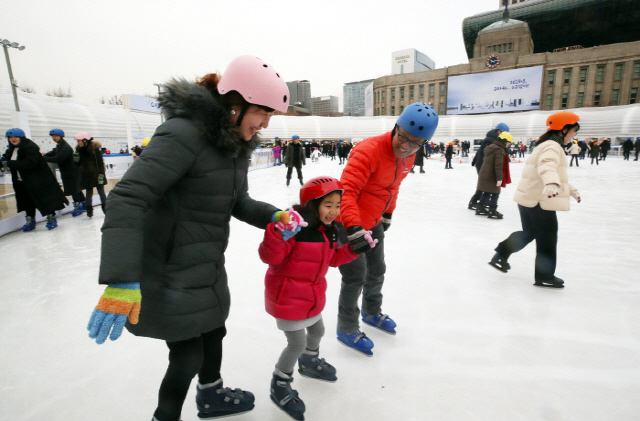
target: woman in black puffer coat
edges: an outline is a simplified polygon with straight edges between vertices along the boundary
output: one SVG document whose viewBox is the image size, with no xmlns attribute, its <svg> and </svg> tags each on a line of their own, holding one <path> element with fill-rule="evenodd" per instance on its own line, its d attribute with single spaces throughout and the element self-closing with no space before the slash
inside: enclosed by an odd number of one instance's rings
<svg viewBox="0 0 640 421">
<path fill-rule="evenodd" d="M 84 131 L 75 135 L 74 139 L 78 142 L 76 149 L 78 156 L 80 187 L 85 190 L 87 216 L 91 218 L 93 215 L 93 206 L 92 202 L 93 194 L 93 189 L 96 188 L 101 200 L 101 207 L 104 214 L 107 201 L 104 187 L 107 183 L 104 161 L 101 150 L 101 144 L 97 142 Z"/>
<path fill-rule="evenodd" d="M 223 75 L 209 74 L 194 83 L 181 79 L 167 82 L 159 100 L 167 121 L 159 126 L 144 151 L 109 194 L 103 231 L 99 283 L 109 285 L 90 322 L 90 336 L 104 343 L 114 316 L 130 316 L 125 328 L 135 335 L 165 340 L 169 349 L 169 367 L 161 384 L 154 419 L 160 421 L 179 420 L 183 403 L 193 377 L 199 375 L 196 399 L 200 418 L 210 418 L 241 413 L 253 409 L 254 396 L 249 392 L 223 387 L 221 378 L 222 342 L 226 333 L 225 322 L 229 314 L 230 298 L 224 255 L 229 239 L 229 224 L 232 217 L 263 229 L 272 221 L 278 209 L 272 205 L 252 199 L 248 192 L 248 169 L 252 152 L 259 143 L 257 132 L 267 126 L 275 110 L 286 112 L 289 102 L 287 85 L 274 69 L 256 57 L 242 56 L 232 61 Z M 111 334 L 112 340 L 119 336 L 117 320 Z"/>
</svg>

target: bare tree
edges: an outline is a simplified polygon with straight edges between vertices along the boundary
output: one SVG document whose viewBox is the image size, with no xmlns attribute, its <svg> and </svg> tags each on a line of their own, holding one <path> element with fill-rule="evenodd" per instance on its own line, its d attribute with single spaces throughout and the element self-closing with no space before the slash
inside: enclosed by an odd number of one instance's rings
<svg viewBox="0 0 640 421">
<path fill-rule="evenodd" d="M 74 96 L 71 92 L 70 88 L 69 88 L 65 91 L 63 88 L 59 87 L 59 88 L 51 90 L 51 89 L 47 90 L 46 96 L 47 95 L 48 96 L 66 98 L 70 98 Z"/>
<path fill-rule="evenodd" d="M 36 89 L 32 87 L 29 85 L 21 85 L 17 88 L 21 91 L 27 93 L 36 93 Z"/>
</svg>

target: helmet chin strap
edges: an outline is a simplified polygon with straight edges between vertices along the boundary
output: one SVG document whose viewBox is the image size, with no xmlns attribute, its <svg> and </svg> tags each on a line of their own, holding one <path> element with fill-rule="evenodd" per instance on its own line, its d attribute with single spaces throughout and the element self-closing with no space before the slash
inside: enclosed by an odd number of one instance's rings
<svg viewBox="0 0 640 421">
<path fill-rule="evenodd" d="M 244 116 L 250 105 L 249 104 L 245 102 L 242 106 L 242 108 L 239 116 L 236 122 L 236 126 L 239 127 L 240 127 L 242 121 Z"/>
</svg>

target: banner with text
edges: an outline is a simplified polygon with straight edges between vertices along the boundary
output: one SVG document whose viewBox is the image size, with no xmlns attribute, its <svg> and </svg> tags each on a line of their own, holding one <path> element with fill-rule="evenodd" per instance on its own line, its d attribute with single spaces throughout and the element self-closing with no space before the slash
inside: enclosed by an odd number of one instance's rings
<svg viewBox="0 0 640 421">
<path fill-rule="evenodd" d="M 525 68 L 448 77 L 447 115 L 491 113 L 536 110 L 540 109 L 540 100 L 543 66 Z"/>
</svg>

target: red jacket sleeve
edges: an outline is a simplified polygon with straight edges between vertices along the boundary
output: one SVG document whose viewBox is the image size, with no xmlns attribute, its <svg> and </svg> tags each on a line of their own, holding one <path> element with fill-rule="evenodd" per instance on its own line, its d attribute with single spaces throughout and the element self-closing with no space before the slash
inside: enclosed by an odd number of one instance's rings
<svg viewBox="0 0 640 421">
<path fill-rule="evenodd" d="M 372 162 L 367 155 L 363 152 L 364 148 L 354 149 L 349 157 L 348 165 L 344 169 L 341 177 L 341 181 L 345 188 L 345 191 L 342 197 L 340 216 L 341 221 L 345 227 L 358 226 L 362 226 L 358 202 L 360 198 L 362 189 L 367 183 L 373 171 L 370 165 Z"/>
<path fill-rule="evenodd" d="M 351 250 L 350 244 L 347 243 L 339 247 L 337 251 L 334 255 L 330 263 L 330 267 L 337 267 L 344 264 L 348 263 L 358 258 L 359 255 L 355 253 Z"/>
<path fill-rule="evenodd" d="M 290 254 L 296 243 L 295 236 L 287 241 L 283 241 L 282 237 L 282 233 L 275 229 L 275 223 L 269 223 L 266 228 L 263 241 L 259 247 L 259 254 L 262 261 L 267 264 L 276 265 L 280 263 Z"/>
</svg>

